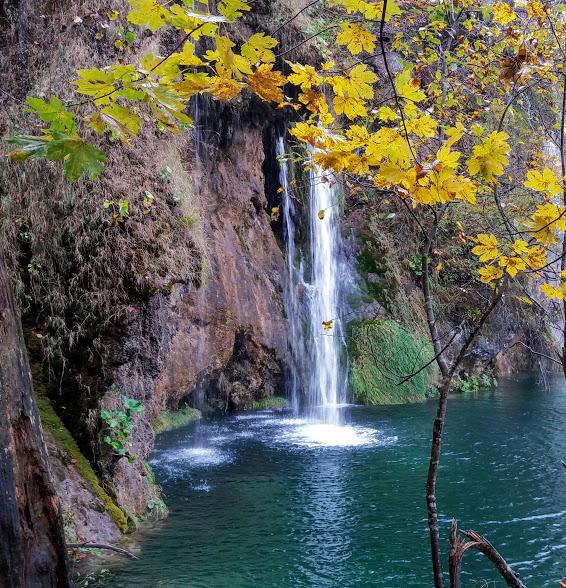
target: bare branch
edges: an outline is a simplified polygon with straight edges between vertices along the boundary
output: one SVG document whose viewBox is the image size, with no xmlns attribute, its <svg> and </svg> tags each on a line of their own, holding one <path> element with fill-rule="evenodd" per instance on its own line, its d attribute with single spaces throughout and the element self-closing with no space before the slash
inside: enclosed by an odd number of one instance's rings
<svg viewBox="0 0 566 588">
<path fill-rule="evenodd" d="M 87 542 L 80 543 L 67 543 L 66 546 L 69 549 L 85 548 L 104 549 L 110 550 L 115 552 L 121 555 L 128 557 L 132 559 L 138 560 L 139 558 L 130 552 L 126 550 L 113 546 L 107 544 Z"/>
<path fill-rule="evenodd" d="M 519 578 L 519 574 L 515 572 L 487 539 L 472 530 L 466 532 L 459 529 L 459 532 L 471 540 L 471 543 L 466 544 L 466 548 L 478 550 L 483 553 L 494 565 L 506 582 L 508 586 L 515 588 L 526 588 L 526 586 Z"/>
</svg>

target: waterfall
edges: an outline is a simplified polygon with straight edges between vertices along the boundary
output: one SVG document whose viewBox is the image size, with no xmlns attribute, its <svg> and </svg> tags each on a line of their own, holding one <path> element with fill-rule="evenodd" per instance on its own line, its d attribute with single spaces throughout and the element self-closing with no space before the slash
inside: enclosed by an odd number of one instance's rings
<svg viewBox="0 0 566 588">
<path fill-rule="evenodd" d="M 283 189 L 282 199 L 286 261 L 290 286 L 284 298 L 289 326 L 289 340 L 291 344 L 292 366 L 290 393 L 294 407 L 298 406 L 299 379 L 304 371 L 308 371 L 307 404 L 312 416 L 331 424 L 339 424 L 338 404 L 345 402 L 346 377 L 341 366 L 341 357 L 344 344 L 339 316 L 339 287 L 342 271 L 338 258 L 338 252 L 341 235 L 339 231 L 337 197 L 333 176 L 312 168 L 309 175 L 310 280 L 303 280 L 302 263 L 296 268 L 297 255 L 295 240 L 295 208 L 289 183 L 287 161 L 281 163 L 280 180 Z M 305 291 L 311 339 L 308 370 L 300 370 L 300 360 L 305 354 L 301 320 L 301 302 L 298 295 L 299 287 Z M 281 137 L 277 141 L 276 149 L 278 157 L 284 153 L 284 143 Z M 325 331 L 324 323 L 332 325 Z"/>
<path fill-rule="evenodd" d="M 295 234 L 295 207 L 293 202 L 289 179 L 288 161 L 283 158 L 285 150 L 283 137 L 278 137 L 276 143 L 276 154 L 280 162 L 280 170 L 279 179 L 282 190 L 282 202 L 286 267 L 288 276 L 289 284 L 284 296 L 284 301 L 287 318 L 288 332 L 291 351 L 291 367 L 288 384 L 289 394 L 294 411 L 298 413 L 299 403 L 299 394 L 301 367 L 301 358 L 304 354 L 304 350 L 301 319 L 301 310 L 298 291 L 302 281 L 302 266 L 299 270 L 295 267 L 296 257 Z"/>
<path fill-rule="evenodd" d="M 341 373 L 340 358 L 343 342 L 339 317 L 338 292 L 340 276 L 340 266 L 337 255 L 340 236 L 338 225 L 338 211 L 336 190 L 334 186 L 334 176 L 322 173 L 320 169 L 311 169 L 309 173 L 310 183 L 310 235 L 311 281 L 309 291 L 309 311 L 311 332 L 314 340 L 314 353 L 312 359 L 312 377 L 310 385 L 309 401 L 315 406 L 323 408 L 323 417 L 327 422 L 337 424 L 339 420 L 338 404 L 344 401 L 344 378 Z M 331 328 L 325 331 L 323 322 L 328 324 L 332 320 Z"/>
</svg>

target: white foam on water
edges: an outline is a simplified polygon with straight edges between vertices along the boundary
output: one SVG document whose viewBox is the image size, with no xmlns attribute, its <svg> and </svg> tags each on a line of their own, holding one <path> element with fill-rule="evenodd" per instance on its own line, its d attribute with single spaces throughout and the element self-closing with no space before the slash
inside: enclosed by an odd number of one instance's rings
<svg viewBox="0 0 566 588">
<path fill-rule="evenodd" d="M 270 415 L 263 411 L 261 413 L 257 412 L 249 414 L 243 414 L 237 415 L 233 418 L 238 421 L 243 420 L 245 421 L 250 420 L 256 420 L 265 419 L 269 418 Z"/>
<path fill-rule="evenodd" d="M 208 482 L 205 481 L 200 484 L 193 486 L 192 485 L 192 490 L 198 491 L 209 492 L 210 492 L 212 488 L 208 483 Z"/>
<path fill-rule="evenodd" d="M 327 423 L 310 423 L 298 427 L 282 434 L 278 440 L 281 442 L 286 442 L 301 446 L 311 447 L 355 447 L 373 445 L 386 445 L 391 444 L 397 441 L 397 437 L 383 437 L 378 430 L 363 427 L 343 426 Z"/>
<path fill-rule="evenodd" d="M 192 467 L 209 467 L 216 466 L 231 462 L 233 458 L 231 454 L 225 451 L 212 447 L 190 447 L 186 448 L 182 448 L 166 452 L 160 456 L 159 463 L 167 463 L 183 469 L 189 469 Z"/>
</svg>

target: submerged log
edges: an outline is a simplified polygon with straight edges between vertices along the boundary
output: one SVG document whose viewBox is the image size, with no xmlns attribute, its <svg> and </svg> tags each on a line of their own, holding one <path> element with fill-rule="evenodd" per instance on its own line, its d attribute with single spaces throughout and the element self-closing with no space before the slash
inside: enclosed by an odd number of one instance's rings
<svg viewBox="0 0 566 588">
<path fill-rule="evenodd" d="M 0 497 L 0 585 L 4 588 L 65 588 L 71 585 L 62 519 L 57 498 L 51 481 L 47 455 L 34 396 L 31 376 L 18 309 L 15 304 L 5 265 L 0 250 Z"/>
</svg>

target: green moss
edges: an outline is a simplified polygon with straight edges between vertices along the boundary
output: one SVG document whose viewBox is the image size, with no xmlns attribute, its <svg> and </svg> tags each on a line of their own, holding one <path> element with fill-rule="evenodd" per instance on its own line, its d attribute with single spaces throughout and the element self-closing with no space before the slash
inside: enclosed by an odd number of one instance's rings
<svg viewBox="0 0 566 588">
<path fill-rule="evenodd" d="M 256 410 L 273 409 L 282 408 L 286 407 L 288 403 L 286 399 L 282 397 L 275 396 L 271 396 L 257 401 L 253 401 L 252 409 Z"/>
<path fill-rule="evenodd" d="M 103 503 L 106 510 L 114 522 L 121 532 L 126 532 L 128 528 L 127 520 L 123 512 L 116 506 L 112 500 L 100 485 L 98 479 L 89 462 L 83 455 L 73 438 L 53 409 L 49 401 L 46 397 L 38 395 L 36 400 L 42 425 L 53 435 L 58 446 L 72 458 L 75 460 L 74 464 L 78 472 L 89 484 L 92 488 L 95 494 Z"/>
<path fill-rule="evenodd" d="M 365 321 L 351 326 L 352 339 L 350 345 L 350 382 L 355 401 L 364 404 L 393 404 L 420 401 L 427 397 L 427 390 L 433 382 L 437 374 L 436 364 L 432 364 L 414 377 L 401 385 L 396 385 L 403 377 L 416 371 L 434 357 L 432 346 L 406 330 L 393 320 Z"/>
<path fill-rule="evenodd" d="M 162 433 L 162 432 L 178 428 L 188 424 L 202 417 L 201 411 L 187 406 L 186 406 L 178 410 L 169 412 L 169 411 L 163 413 L 153 420 L 152 424 L 152 428 L 155 435 Z"/>
</svg>

